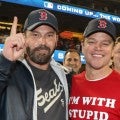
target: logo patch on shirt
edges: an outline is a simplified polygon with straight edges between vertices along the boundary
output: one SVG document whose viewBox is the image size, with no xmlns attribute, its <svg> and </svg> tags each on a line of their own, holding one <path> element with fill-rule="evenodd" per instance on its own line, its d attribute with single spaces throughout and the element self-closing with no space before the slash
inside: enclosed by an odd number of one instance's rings
<svg viewBox="0 0 120 120">
<path fill-rule="evenodd" d="M 41 106 L 39 107 L 44 106 L 45 106 L 44 109 L 44 113 L 46 113 L 55 103 L 60 97 L 63 91 L 63 86 L 60 82 L 58 83 L 56 82 L 56 78 L 54 81 L 54 88 L 50 89 L 47 93 L 46 91 L 43 95 L 43 91 L 41 87 L 38 91 L 37 89 L 37 100 L 38 106 Z M 62 98 L 61 101 L 62 106 L 64 106 L 64 101 Z"/>
</svg>

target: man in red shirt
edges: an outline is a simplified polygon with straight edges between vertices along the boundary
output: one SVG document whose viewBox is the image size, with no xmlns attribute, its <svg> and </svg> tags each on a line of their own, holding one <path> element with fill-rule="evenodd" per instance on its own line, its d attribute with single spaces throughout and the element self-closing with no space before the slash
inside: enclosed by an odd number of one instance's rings
<svg viewBox="0 0 120 120">
<path fill-rule="evenodd" d="M 89 22 L 84 32 L 84 40 L 82 44 L 82 51 L 85 57 L 86 61 L 86 70 L 80 74 L 73 76 L 72 83 L 71 94 L 69 102 L 69 116 L 71 120 L 120 120 L 120 95 L 118 91 L 120 91 L 120 74 L 114 70 L 113 70 L 109 67 L 109 63 L 112 56 L 113 49 L 115 44 L 116 34 L 116 29 L 113 23 L 103 18 L 99 18 L 101 19 L 94 19 Z"/>
</svg>

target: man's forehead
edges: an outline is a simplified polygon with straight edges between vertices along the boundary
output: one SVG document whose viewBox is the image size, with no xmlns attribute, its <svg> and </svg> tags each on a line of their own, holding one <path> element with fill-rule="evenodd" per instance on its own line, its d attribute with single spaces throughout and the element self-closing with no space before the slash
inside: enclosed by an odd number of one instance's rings
<svg viewBox="0 0 120 120">
<path fill-rule="evenodd" d="M 66 55 L 66 58 L 69 59 L 69 58 L 74 59 L 74 58 L 79 59 L 81 57 L 79 55 L 75 53 L 76 54 L 70 54 Z"/>
<path fill-rule="evenodd" d="M 101 42 L 113 42 L 112 38 L 104 38 L 100 39 L 102 38 L 90 37 L 85 38 L 86 41 L 92 41 L 90 40 Z"/>
</svg>

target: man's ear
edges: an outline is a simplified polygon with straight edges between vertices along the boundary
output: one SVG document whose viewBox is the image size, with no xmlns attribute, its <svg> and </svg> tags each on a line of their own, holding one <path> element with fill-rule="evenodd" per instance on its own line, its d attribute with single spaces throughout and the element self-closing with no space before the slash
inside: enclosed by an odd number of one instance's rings
<svg viewBox="0 0 120 120">
<path fill-rule="evenodd" d="M 114 56 L 115 48 L 114 46 L 112 52 L 112 58 Z"/>
<path fill-rule="evenodd" d="M 57 42 L 59 39 L 59 35 L 56 35 Z"/>
<path fill-rule="evenodd" d="M 112 50 L 112 57 L 113 57 L 116 50 L 116 47 L 117 43 L 115 43 Z"/>
<path fill-rule="evenodd" d="M 59 35 L 56 35 L 56 47 L 58 42 L 59 38 Z"/>
</svg>

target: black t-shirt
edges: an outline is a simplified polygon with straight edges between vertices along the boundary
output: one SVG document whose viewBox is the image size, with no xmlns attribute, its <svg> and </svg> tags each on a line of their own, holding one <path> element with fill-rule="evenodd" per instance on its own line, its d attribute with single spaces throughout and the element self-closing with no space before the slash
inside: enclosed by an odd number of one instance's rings
<svg viewBox="0 0 120 120">
<path fill-rule="evenodd" d="M 65 115 L 66 117 L 66 110 L 65 95 L 63 86 L 60 80 L 56 74 L 50 66 L 48 69 L 49 70 L 42 70 L 38 69 L 33 66 L 30 65 L 33 72 L 33 73 L 35 80 L 37 91 L 37 112 L 38 120 L 66 120 Z"/>
</svg>

